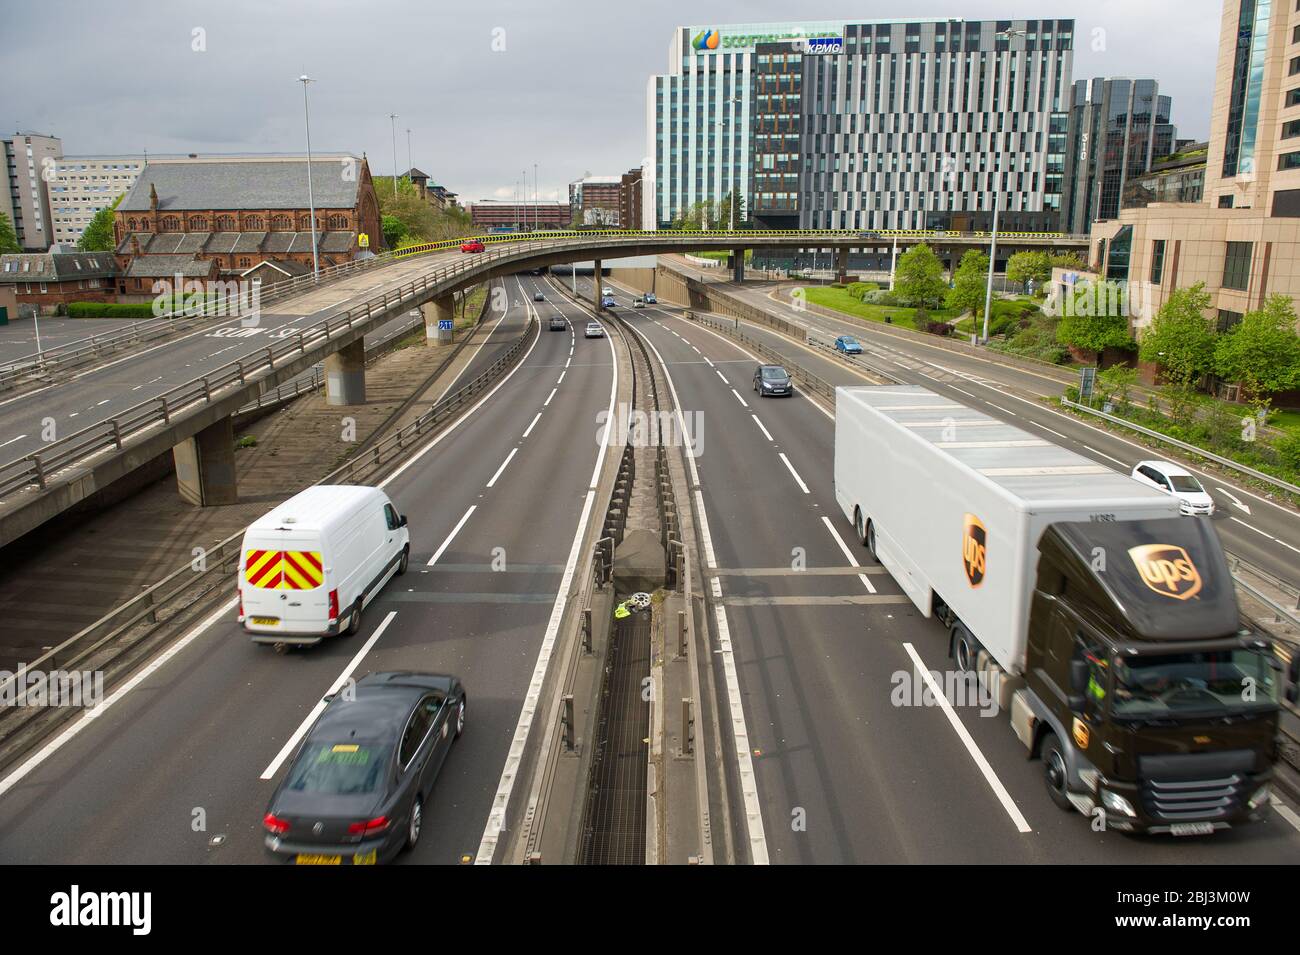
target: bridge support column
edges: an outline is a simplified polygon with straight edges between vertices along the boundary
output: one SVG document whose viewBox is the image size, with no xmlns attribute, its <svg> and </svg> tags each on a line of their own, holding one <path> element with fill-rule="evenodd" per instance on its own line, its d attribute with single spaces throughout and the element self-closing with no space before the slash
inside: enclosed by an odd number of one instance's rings
<svg viewBox="0 0 1300 955">
<path fill-rule="evenodd" d="M 359 339 L 325 358 L 324 366 L 326 381 L 326 396 L 328 405 L 349 405 L 364 404 L 366 399 L 365 378 L 365 358 L 364 339 Z"/>
<path fill-rule="evenodd" d="M 452 294 L 448 294 L 421 305 L 421 310 L 424 320 L 427 342 L 450 341 L 454 335 L 450 329 L 439 334 L 439 321 L 447 321 L 454 322 L 454 302 Z"/>
<path fill-rule="evenodd" d="M 234 504 L 238 503 L 238 492 L 236 476 L 233 419 L 225 417 L 175 446 L 173 452 L 179 495 L 194 506 L 208 506 Z"/>
<path fill-rule="evenodd" d="M 601 296 L 603 263 L 600 259 L 595 259 L 593 265 L 592 293 L 593 305 L 596 311 L 602 310 L 602 294 Z"/>
<path fill-rule="evenodd" d="M 836 250 L 835 266 L 836 270 L 836 281 L 841 284 L 846 281 L 849 256 L 849 249 L 845 247 Z"/>
<path fill-rule="evenodd" d="M 744 281 L 745 255 L 745 249 L 733 249 L 730 254 L 733 282 L 740 283 Z"/>
</svg>

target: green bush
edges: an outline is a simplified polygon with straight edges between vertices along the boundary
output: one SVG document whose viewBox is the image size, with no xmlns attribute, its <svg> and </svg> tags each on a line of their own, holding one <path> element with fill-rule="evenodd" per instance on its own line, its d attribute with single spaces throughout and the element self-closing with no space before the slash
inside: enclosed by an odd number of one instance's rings
<svg viewBox="0 0 1300 955">
<path fill-rule="evenodd" d="M 1274 447 L 1283 466 L 1292 471 L 1300 472 L 1300 431 L 1289 431 L 1273 442 Z"/>
<path fill-rule="evenodd" d="M 70 317 L 110 317 L 133 318 L 155 318 L 152 303 L 109 303 L 75 302 L 68 305 L 68 313 Z"/>
</svg>

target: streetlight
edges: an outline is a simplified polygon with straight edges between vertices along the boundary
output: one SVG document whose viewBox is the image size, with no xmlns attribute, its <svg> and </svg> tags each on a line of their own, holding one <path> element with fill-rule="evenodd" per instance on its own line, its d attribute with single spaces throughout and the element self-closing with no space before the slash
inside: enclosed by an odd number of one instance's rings
<svg viewBox="0 0 1300 955">
<path fill-rule="evenodd" d="M 395 131 L 395 120 L 398 114 L 390 113 L 390 122 L 392 133 L 393 165 L 394 163 L 393 184 L 393 192 L 395 199 L 397 196 L 397 161 Z"/>
<path fill-rule="evenodd" d="M 999 193 L 1001 182 L 1001 174 L 998 151 L 995 144 L 993 152 L 993 220 L 992 225 L 989 268 L 981 339 L 986 345 L 989 337 L 989 318 L 996 257 L 997 233 L 999 217 Z M 999 32 L 995 35 L 1009 41 L 1014 38 L 1027 36 L 1026 31 L 1012 28 Z M 990 134 L 996 137 L 996 131 Z"/>
<path fill-rule="evenodd" d="M 411 141 L 411 131 L 409 127 L 406 130 L 408 146 L 408 174 L 413 168 L 412 152 Z"/>
<path fill-rule="evenodd" d="M 313 273 L 313 280 L 318 282 L 319 274 L 318 249 L 316 223 L 314 209 L 314 198 L 311 167 L 312 163 L 308 101 L 308 84 L 315 81 L 304 73 L 298 79 L 303 85 L 305 127 L 307 148 L 307 171 L 312 241 Z"/>
</svg>

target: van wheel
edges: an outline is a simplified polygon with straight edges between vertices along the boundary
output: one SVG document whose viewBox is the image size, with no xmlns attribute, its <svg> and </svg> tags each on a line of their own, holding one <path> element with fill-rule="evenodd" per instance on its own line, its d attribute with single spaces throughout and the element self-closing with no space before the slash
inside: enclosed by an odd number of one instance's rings
<svg viewBox="0 0 1300 955">
<path fill-rule="evenodd" d="M 360 630 L 362 617 L 362 608 L 360 600 L 354 605 L 349 616 L 348 624 L 344 632 L 344 636 L 353 636 Z"/>
<path fill-rule="evenodd" d="M 400 576 L 406 573 L 409 563 L 409 545 L 403 549 L 396 573 Z"/>
<path fill-rule="evenodd" d="M 979 647 L 977 642 L 963 626 L 953 626 L 951 651 L 958 670 L 962 672 L 973 672 L 976 668 L 976 658 Z"/>
<path fill-rule="evenodd" d="M 1044 768 L 1044 780 L 1049 795 L 1054 803 L 1063 810 L 1070 810 L 1074 808 L 1068 797 L 1068 768 L 1059 739 L 1053 732 L 1046 736 L 1042 744 L 1041 756 Z"/>
<path fill-rule="evenodd" d="M 865 540 L 868 551 L 873 560 L 879 563 L 879 560 L 876 549 L 876 533 L 873 521 L 868 521 L 866 528 L 866 536 Z"/>
</svg>

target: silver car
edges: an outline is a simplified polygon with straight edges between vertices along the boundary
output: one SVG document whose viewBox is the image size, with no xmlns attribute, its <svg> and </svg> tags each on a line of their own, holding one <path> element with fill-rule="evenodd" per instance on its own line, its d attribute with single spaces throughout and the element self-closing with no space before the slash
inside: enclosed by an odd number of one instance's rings
<svg viewBox="0 0 1300 955">
<path fill-rule="evenodd" d="M 585 327 L 584 337 L 589 338 L 599 338 L 604 337 L 605 332 L 603 326 L 598 321 L 589 321 Z"/>
</svg>

